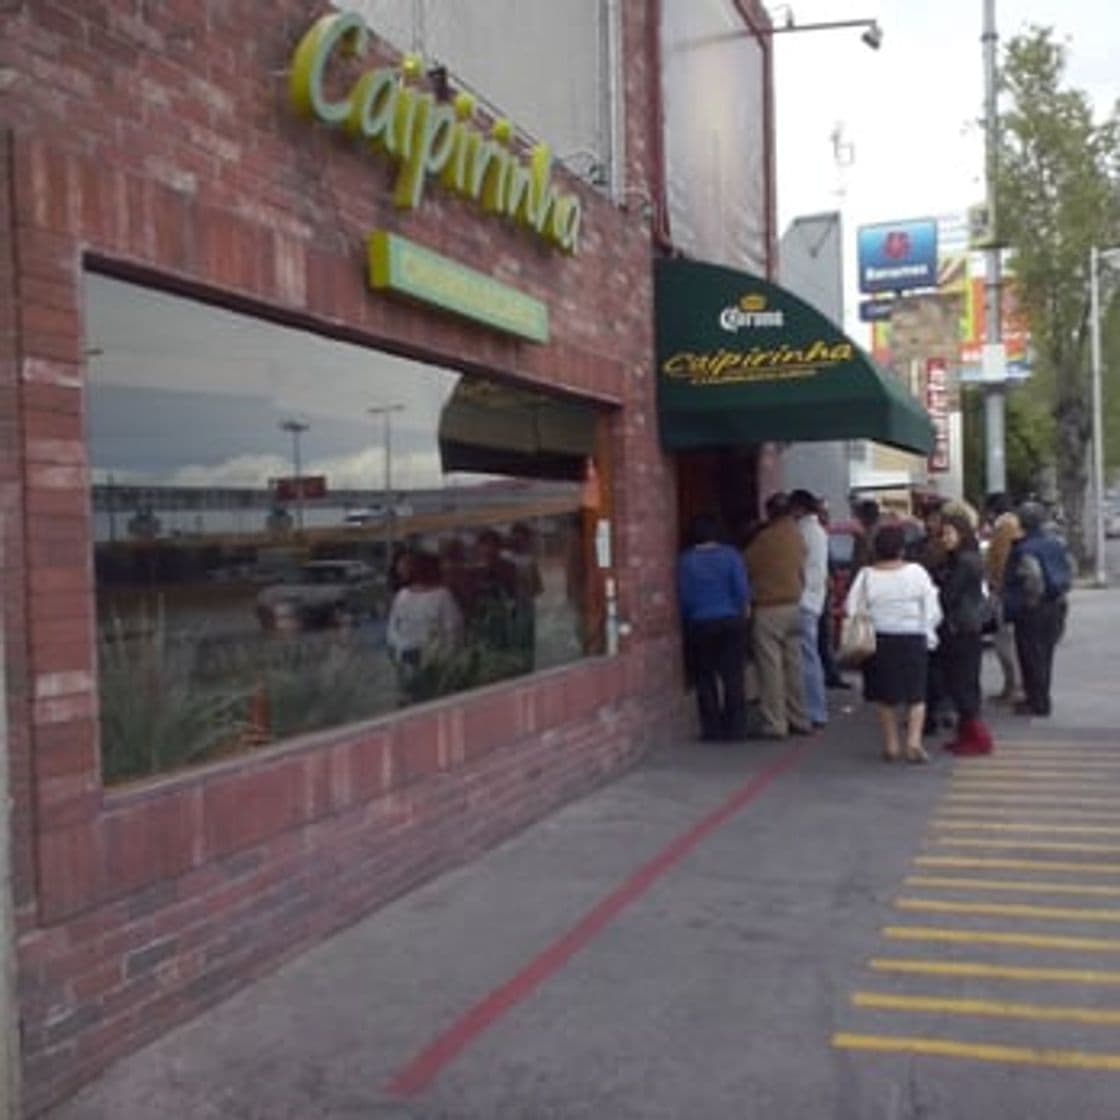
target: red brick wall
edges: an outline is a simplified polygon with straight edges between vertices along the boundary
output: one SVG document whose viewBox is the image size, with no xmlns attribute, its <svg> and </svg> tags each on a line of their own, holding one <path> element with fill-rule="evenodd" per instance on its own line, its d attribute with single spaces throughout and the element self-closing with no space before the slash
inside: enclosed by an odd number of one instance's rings
<svg viewBox="0 0 1120 1120">
<path fill-rule="evenodd" d="M 294 119 L 286 107 L 285 73 L 294 44 L 315 13 L 301 0 L 224 4 L 177 0 L 143 6 L 124 0 L 37 0 L 0 19 L 0 81 L 6 88 L 0 126 L 9 130 L 0 157 L 0 284 L 0 502 L 6 537 L 0 560 L 8 649 L 24 1053 L 29 1107 L 36 1110 L 173 1023 L 435 872 L 464 859 L 629 764 L 681 710 L 670 568 L 675 544 L 673 472 L 655 443 L 649 230 L 638 208 L 624 213 L 573 180 L 586 205 L 582 254 L 568 260 L 433 187 L 421 211 L 405 215 L 391 208 L 388 170 L 334 135 Z M 88 467 L 83 431 L 82 255 L 348 337 L 459 366 L 464 362 L 611 402 L 616 548 L 622 614 L 636 627 L 621 655 L 495 688 L 355 729 L 344 729 L 129 791 L 103 791 L 99 776 Z M 374 227 L 389 228 L 516 283 L 551 306 L 554 342 L 541 348 L 372 296 L 363 285 L 363 237 Z M 645 3 L 625 8 L 630 184 L 648 189 L 650 71 Z"/>
</svg>

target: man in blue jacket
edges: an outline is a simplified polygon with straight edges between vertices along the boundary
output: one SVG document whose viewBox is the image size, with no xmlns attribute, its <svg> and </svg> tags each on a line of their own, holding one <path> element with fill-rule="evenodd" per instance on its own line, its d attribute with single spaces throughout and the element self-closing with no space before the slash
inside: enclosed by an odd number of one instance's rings
<svg viewBox="0 0 1120 1120">
<path fill-rule="evenodd" d="M 696 693 L 702 739 L 706 741 L 739 740 L 746 737 L 745 666 L 745 626 L 751 595 L 744 563 L 738 552 L 718 540 L 718 523 L 710 516 L 695 517 L 690 530 L 691 546 L 681 556 L 678 565 L 678 593 L 687 654 Z"/>
<path fill-rule="evenodd" d="M 1005 618 L 1013 624 L 1016 649 L 1022 675 L 1025 700 L 1014 707 L 1018 714 L 1046 716 L 1051 715 L 1051 682 L 1054 651 L 1064 627 L 1068 593 L 1072 584 L 1072 570 L 1066 547 L 1055 535 L 1044 530 L 1046 513 L 1039 503 L 1027 502 L 1021 508 L 1018 515 L 1024 536 L 1013 545 L 1005 570 L 1004 605 Z"/>
</svg>

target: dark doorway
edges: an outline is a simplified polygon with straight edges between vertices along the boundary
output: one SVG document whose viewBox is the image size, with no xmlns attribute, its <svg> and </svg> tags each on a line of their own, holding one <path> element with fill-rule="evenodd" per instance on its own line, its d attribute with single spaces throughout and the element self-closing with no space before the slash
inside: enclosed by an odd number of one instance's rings
<svg viewBox="0 0 1120 1120">
<path fill-rule="evenodd" d="M 747 528 L 759 517 L 758 454 L 756 447 L 677 453 L 678 493 L 678 523 L 682 539 L 692 518 L 700 513 L 714 513 L 719 516 L 729 543 L 741 545 Z"/>
</svg>

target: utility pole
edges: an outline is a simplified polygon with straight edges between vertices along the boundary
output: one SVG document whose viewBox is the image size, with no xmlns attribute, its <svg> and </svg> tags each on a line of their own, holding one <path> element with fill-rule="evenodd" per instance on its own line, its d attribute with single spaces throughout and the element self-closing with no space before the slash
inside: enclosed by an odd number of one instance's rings
<svg viewBox="0 0 1120 1120">
<path fill-rule="evenodd" d="M 984 0 L 984 25 L 982 37 L 985 77 L 987 243 L 986 248 L 985 320 L 986 324 L 983 370 L 985 405 L 986 491 L 990 493 L 1006 492 L 1005 427 L 1006 365 L 1002 340 L 1002 304 L 1001 245 L 998 230 L 996 195 L 999 163 L 999 123 L 997 93 L 997 54 L 998 34 L 996 28 L 995 0 Z"/>
<path fill-rule="evenodd" d="M 405 406 L 399 402 L 369 407 L 366 411 L 371 415 L 381 415 L 383 419 L 383 441 L 384 459 L 383 480 L 386 526 L 386 563 L 390 564 L 394 537 L 395 504 L 393 500 L 391 466 L 392 455 L 391 432 L 391 419 L 392 413 L 404 410 Z"/>
<path fill-rule="evenodd" d="M 307 422 L 295 419 L 287 419 L 280 424 L 281 429 L 289 433 L 292 437 L 293 449 L 293 461 L 297 506 L 297 530 L 302 534 L 304 527 L 304 500 L 302 474 L 302 464 L 300 448 L 300 436 L 310 428 Z"/>
</svg>

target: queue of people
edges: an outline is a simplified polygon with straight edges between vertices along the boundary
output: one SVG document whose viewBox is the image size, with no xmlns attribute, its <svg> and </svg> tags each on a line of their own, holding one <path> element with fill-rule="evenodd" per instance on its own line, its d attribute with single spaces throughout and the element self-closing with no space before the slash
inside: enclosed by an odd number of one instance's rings
<svg viewBox="0 0 1120 1120">
<path fill-rule="evenodd" d="M 891 700 L 908 705 L 908 722 L 921 714 L 922 732 L 926 737 L 945 727 L 954 730 L 944 749 L 959 756 L 984 755 L 993 751 L 992 733 L 982 718 L 981 671 L 984 632 L 990 632 L 1002 672 L 1003 688 L 992 700 L 1013 705 L 1015 713 L 1048 717 L 1051 709 L 1050 688 L 1054 651 L 1063 629 L 1072 574 L 1068 554 L 1058 536 L 1045 530 L 1045 512 L 1039 503 L 1027 502 L 1015 513 L 1005 495 L 994 495 L 987 505 L 991 533 L 987 556 L 982 559 L 978 539 L 980 518 L 968 503 L 934 500 L 924 510 L 924 534 L 911 548 L 911 561 L 922 568 L 937 596 L 937 621 L 927 632 L 923 704 L 896 695 Z M 875 656 L 865 670 L 865 679 L 873 684 L 878 670 Z M 884 723 L 885 753 L 891 756 L 894 742 Z M 848 594 L 847 613 L 858 610 L 858 594 Z M 878 619 L 875 630 L 891 644 L 892 622 L 881 633 Z M 921 759 L 911 738 L 906 757 Z M 912 587 L 912 603 L 929 592 Z M 875 699 L 873 687 L 865 689 L 868 699 Z M 889 526 L 876 530 L 876 543 Z M 1021 680 L 1023 696 L 1016 691 Z"/>
<path fill-rule="evenodd" d="M 775 494 L 766 502 L 766 522 L 746 532 L 741 551 L 721 542 L 717 519 L 700 515 L 692 524 L 689 545 L 678 562 L 678 590 L 685 642 L 686 670 L 695 689 L 702 739 L 723 741 L 755 738 L 775 740 L 813 733 L 827 724 L 826 677 L 818 640 L 827 599 L 827 539 L 815 497 L 803 489 L 791 495 Z M 749 661 L 758 697 L 753 709 L 747 704 L 745 680 Z"/>
<path fill-rule="evenodd" d="M 982 715 L 981 671 L 985 633 L 991 633 L 1004 684 L 994 701 L 1012 705 L 1015 713 L 1048 716 L 1054 651 L 1064 628 L 1072 572 L 1063 542 L 1046 527 L 1043 507 L 1030 501 L 1015 511 L 1004 494 L 988 502 L 989 546 L 982 555 L 979 515 L 965 502 L 931 501 L 924 510 L 924 531 L 881 515 L 876 503 L 864 500 L 853 510 L 860 525 L 845 611 L 850 618 L 858 611 L 869 617 L 876 636 L 874 653 L 862 664 L 865 700 L 877 706 L 886 760 L 929 761 L 923 739 L 943 729 L 952 731 L 944 749 L 961 757 L 991 753 L 993 737 Z M 715 518 L 697 518 L 690 547 L 679 560 L 678 582 L 690 680 L 695 684 L 703 740 L 779 739 L 813 733 L 828 723 L 827 689 L 845 684 L 835 661 L 829 616 L 827 509 L 811 493 L 801 490 L 772 496 L 766 504 L 766 522 L 748 532 L 741 551 L 722 542 Z M 749 663 L 758 682 L 754 719 L 744 680 Z"/>
</svg>

